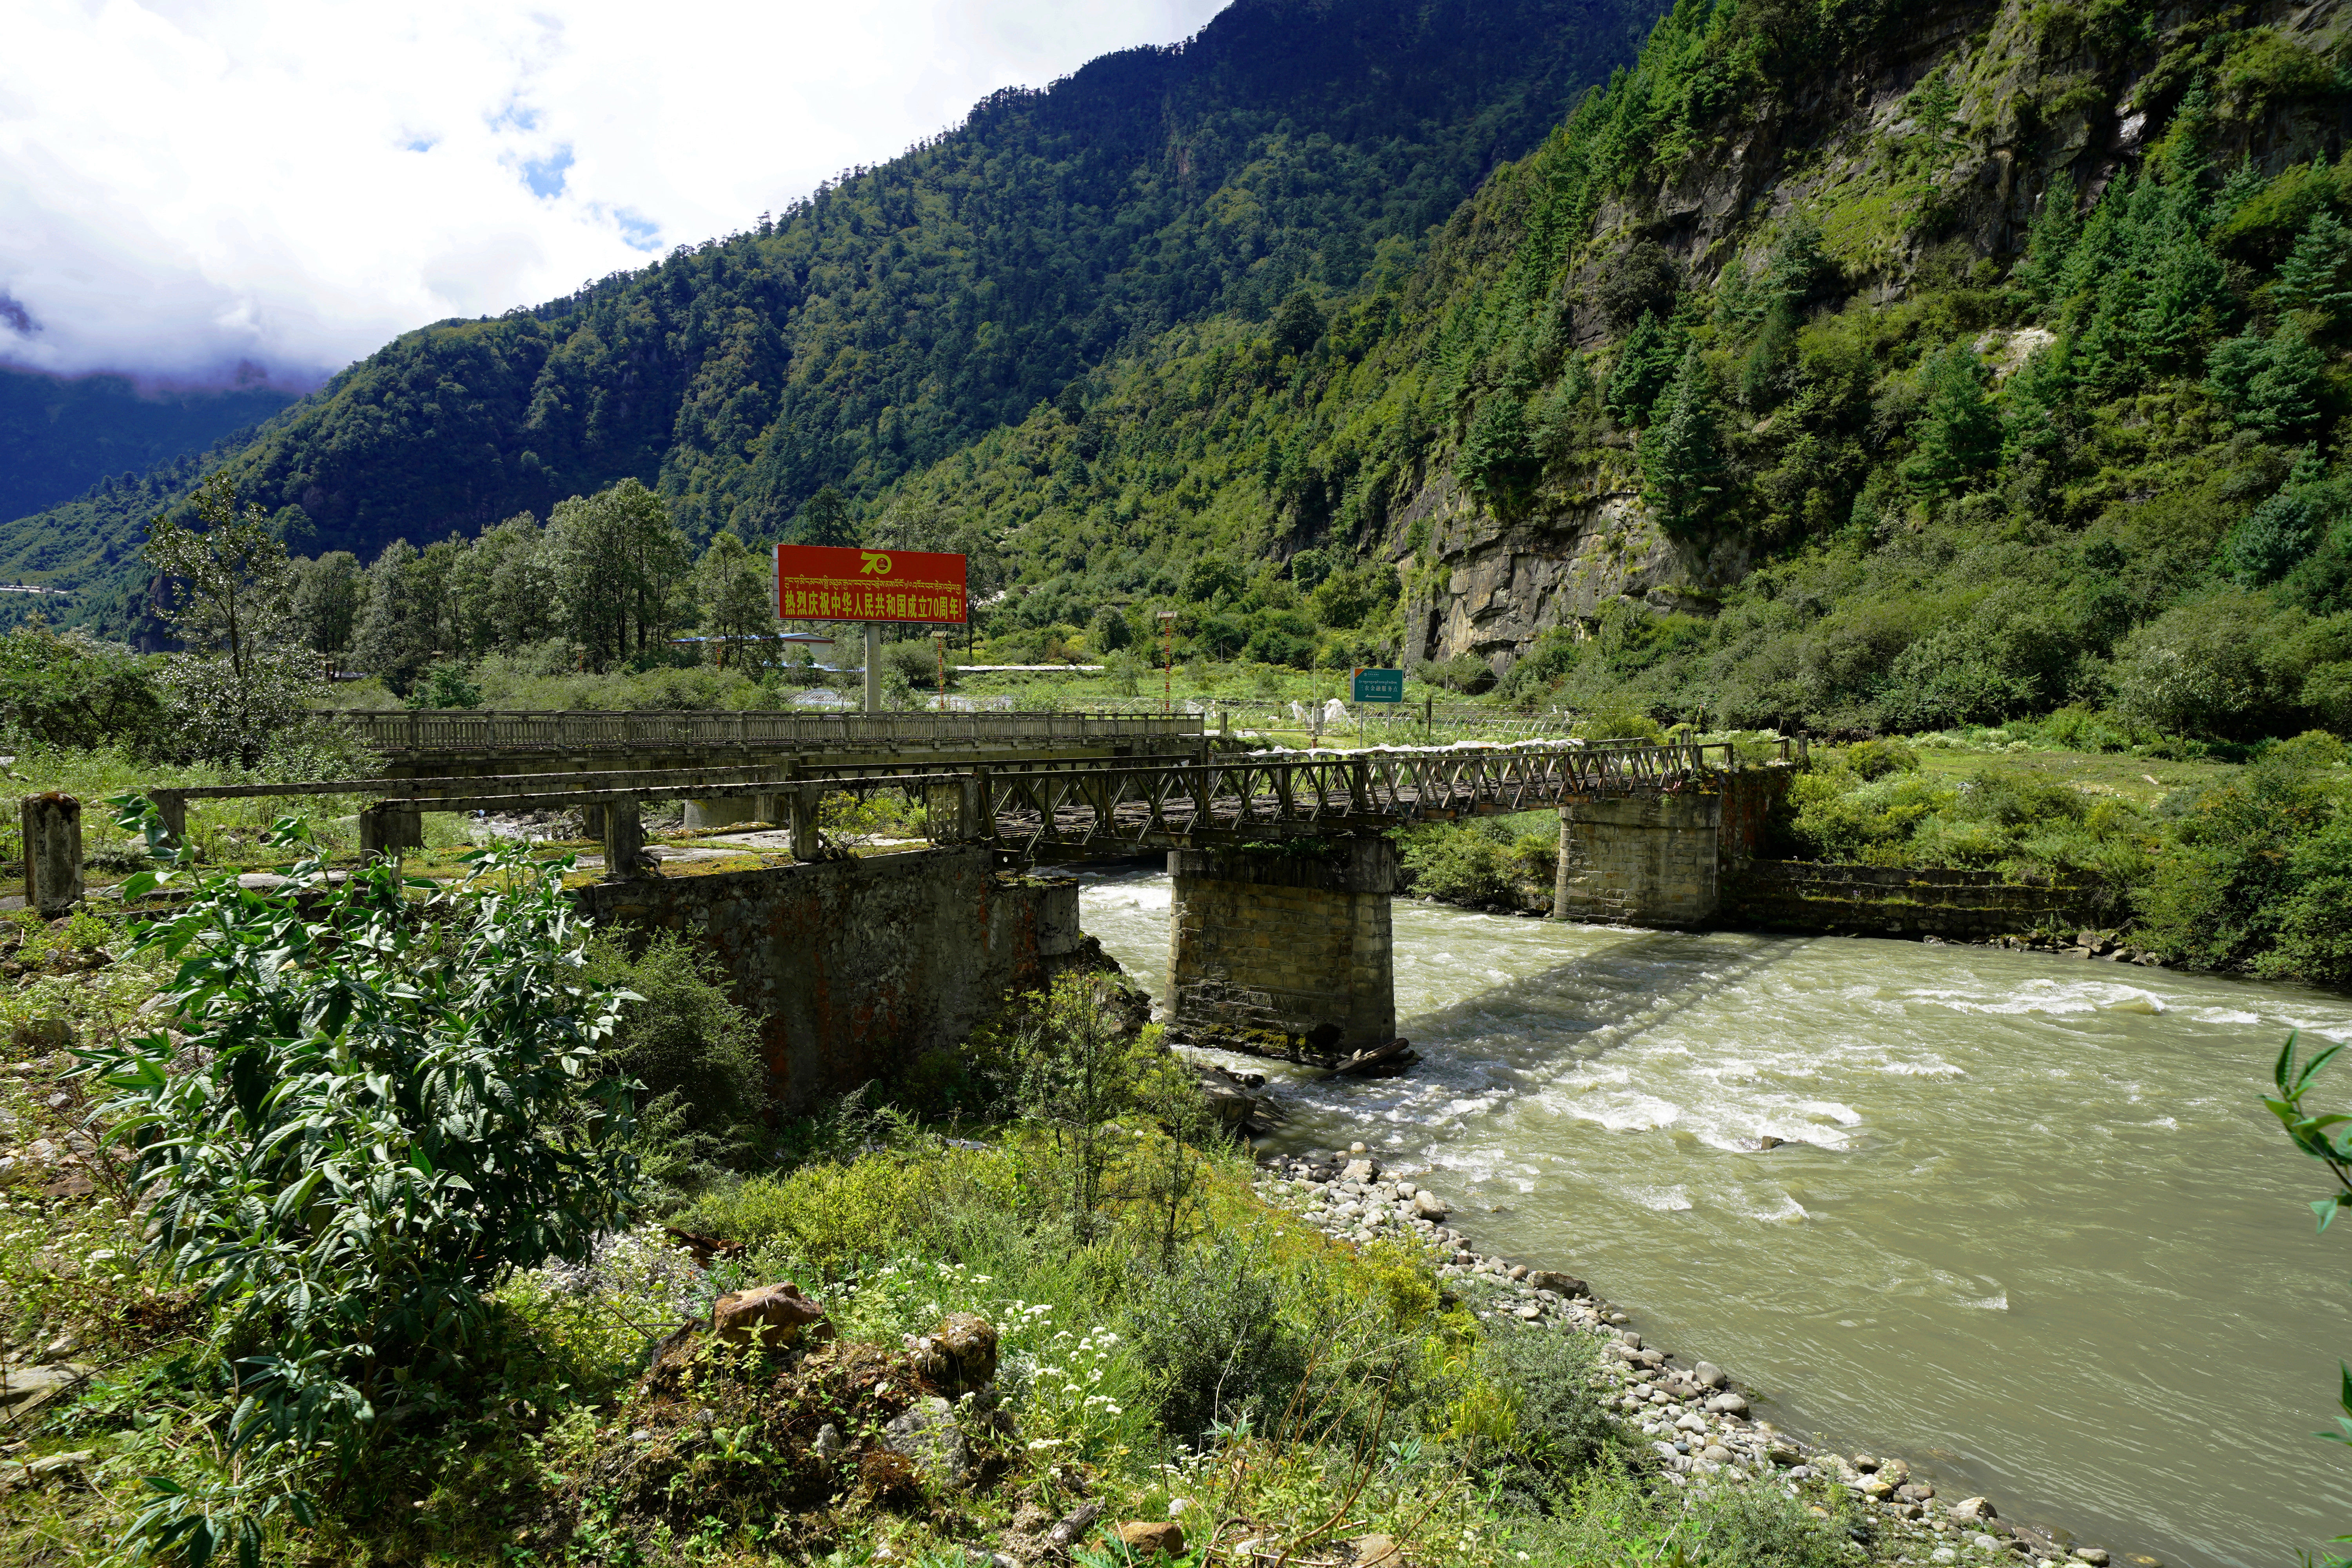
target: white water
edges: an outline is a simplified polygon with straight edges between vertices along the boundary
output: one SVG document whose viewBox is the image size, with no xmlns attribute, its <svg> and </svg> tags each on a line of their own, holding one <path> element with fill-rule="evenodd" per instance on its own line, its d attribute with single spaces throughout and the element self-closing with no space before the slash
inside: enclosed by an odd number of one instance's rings
<svg viewBox="0 0 2352 1568">
<path fill-rule="evenodd" d="M 1581 1273 L 1668 1347 L 1717 1362 L 1772 1403 L 1759 1414 L 1848 1450 L 1903 1454 L 1952 1498 L 1983 1491 L 2011 1518 L 2065 1525 L 2085 1542 L 2156 1555 L 2170 1565 L 2279 1564 L 2352 1526 L 2352 1453 L 2308 1436 L 2330 1422 L 2338 1354 L 2352 1354 L 2352 1231 L 2315 1239 L 2305 1199 L 2325 1194 L 2324 1172 L 2289 1146 L 2258 1100 L 2285 1032 L 2352 1038 L 2352 1000 L 2323 993 L 2078 961 L 1892 942 L 1661 933 L 1496 917 L 1400 900 L 1395 911 L 1398 1018 L 1424 1059 L 1402 1079 L 1340 1081 L 1261 1062 L 1292 1114 L 1279 1147 L 1341 1146 L 1359 1136 L 1391 1158 L 1423 1166 L 1481 1248 Z M 1165 996 L 1167 878 L 1134 873 L 1087 879 L 1083 922 L 1155 996 Z"/>
</svg>

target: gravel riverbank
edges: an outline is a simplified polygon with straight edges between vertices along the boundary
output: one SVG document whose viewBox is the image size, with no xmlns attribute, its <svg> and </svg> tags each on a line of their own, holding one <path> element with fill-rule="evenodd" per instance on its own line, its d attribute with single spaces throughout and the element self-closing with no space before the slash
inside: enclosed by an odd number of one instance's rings
<svg viewBox="0 0 2352 1568">
<path fill-rule="evenodd" d="M 1668 1480 L 1676 1485 L 1774 1485 L 1794 1493 L 1810 1481 L 1844 1489 L 1866 1522 L 1855 1537 L 1881 1561 L 1922 1564 L 1987 1563 L 2009 1558 L 2107 1568 L 2111 1555 L 2097 1545 L 2077 1543 L 2063 1527 L 2006 1521 L 1992 1500 L 1980 1497 L 1948 1499 L 1900 1458 L 1833 1454 L 1753 1416 L 1748 1399 L 1722 1370 L 1706 1362 L 1688 1363 L 1643 1340 L 1626 1313 L 1569 1274 L 1483 1253 L 1454 1225 L 1447 1203 L 1357 1143 L 1347 1152 L 1262 1157 L 1256 1191 L 1332 1237 L 1360 1244 L 1389 1237 L 1419 1243 L 1437 1256 L 1440 1279 L 1475 1288 L 1479 1317 L 1591 1335 L 1602 1342 L 1597 1365 L 1612 1421 L 1646 1442 Z M 2117 1568 L 2164 1568 L 2156 1557 L 2119 1552 Z"/>
</svg>

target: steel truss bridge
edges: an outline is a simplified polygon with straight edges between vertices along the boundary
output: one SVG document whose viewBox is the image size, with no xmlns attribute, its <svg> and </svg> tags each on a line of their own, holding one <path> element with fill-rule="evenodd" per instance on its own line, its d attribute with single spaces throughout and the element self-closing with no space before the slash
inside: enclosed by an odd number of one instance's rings
<svg viewBox="0 0 2352 1568">
<path fill-rule="evenodd" d="M 1213 759 L 1007 758 L 975 765 L 738 766 L 473 777 L 366 779 L 153 790 L 171 833 L 184 834 L 187 801 L 230 796 L 361 795 L 362 849 L 391 850 L 420 843 L 420 813 L 511 813 L 583 806 L 608 845 L 610 867 L 638 864 L 644 805 L 669 800 L 757 802 L 757 815 L 792 830 L 795 855 L 811 859 L 826 853 L 816 827 L 824 795 L 897 790 L 923 795 L 934 842 L 986 844 L 1011 860 L 1098 859 L 1158 850 L 1379 831 L 1405 824 L 1552 807 L 1583 800 L 1697 791 L 1742 763 L 1728 742 L 1598 746 L 1549 741 L 1515 745 L 1332 752 L 1274 752 Z M 1802 758 L 1802 742 L 1783 741 L 1759 763 L 1782 766 Z"/>
</svg>

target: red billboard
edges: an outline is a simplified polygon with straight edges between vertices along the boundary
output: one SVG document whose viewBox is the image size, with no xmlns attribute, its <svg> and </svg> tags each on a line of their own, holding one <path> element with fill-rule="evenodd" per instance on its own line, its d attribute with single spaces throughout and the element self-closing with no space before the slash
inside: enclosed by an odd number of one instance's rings
<svg viewBox="0 0 2352 1568">
<path fill-rule="evenodd" d="M 783 619 L 963 625 L 966 619 L 966 557 L 961 554 L 842 547 L 779 544 L 776 548 L 777 614 Z"/>
</svg>

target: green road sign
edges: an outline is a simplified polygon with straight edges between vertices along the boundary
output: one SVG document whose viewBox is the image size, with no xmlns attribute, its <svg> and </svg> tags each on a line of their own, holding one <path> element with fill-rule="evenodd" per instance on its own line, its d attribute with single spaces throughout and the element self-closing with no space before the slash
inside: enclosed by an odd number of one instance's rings
<svg viewBox="0 0 2352 1568">
<path fill-rule="evenodd" d="M 1400 669 L 1383 668 L 1360 668 L 1354 672 L 1352 686 L 1352 700 L 1359 703 L 1401 703 L 1403 700 L 1404 673 Z"/>
</svg>

